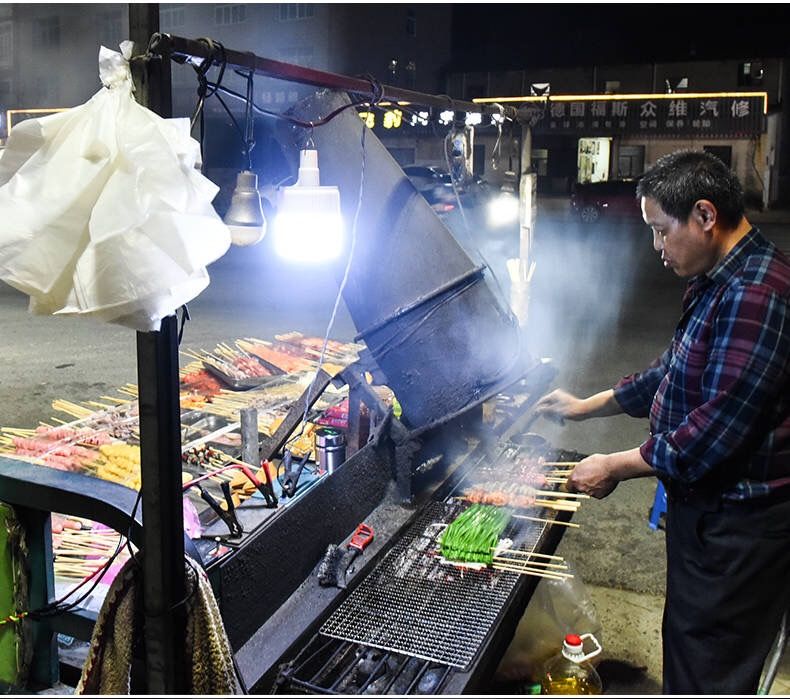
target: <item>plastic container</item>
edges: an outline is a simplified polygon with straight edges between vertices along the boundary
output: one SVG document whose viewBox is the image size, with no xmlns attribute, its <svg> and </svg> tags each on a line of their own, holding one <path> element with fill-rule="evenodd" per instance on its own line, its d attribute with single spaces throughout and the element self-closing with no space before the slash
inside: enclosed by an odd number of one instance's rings
<svg viewBox="0 0 790 699">
<path fill-rule="evenodd" d="M 599 675 L 589 660 L 600 653 L 602 649 L 598 642 L 592 634 L 581 635 L 569 634 L 565 636 L 561 653 L 547 661 L 541 683 L 543 694 L 566 695 L 586 695 L 602 693 L 602 683 Z M 587 637 L 595 644 L 595 649 L 585 654 L 583 647 L 584 641 Z"/>
</svg>

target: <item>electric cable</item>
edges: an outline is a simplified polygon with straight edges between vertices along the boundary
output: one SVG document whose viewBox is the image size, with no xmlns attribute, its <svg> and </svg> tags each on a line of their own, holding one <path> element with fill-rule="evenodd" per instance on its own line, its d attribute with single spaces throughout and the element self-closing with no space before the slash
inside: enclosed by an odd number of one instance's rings
<svg viewBox="0 0 790 699">
<path fill-rule="evenodd" d="M 307 129 L 324 125 L 328 123 L 339 114 L 350 108 L 369 104 L 371 98 L 367 98 L 362 100 L 353 101 L 334 110 L 328 114 L 313 121 L 307 121 L 283 113 L 277 112 L 263 108 L 252 102 L 252 109 L 258 114 L 286 121 L 294 125 Z M 223 86 L 218 82 L 216 83 L 208 83 L 208 85 L 214 87 L 216 92 L 220 92 L 241 101 L 246 102 L 245 96 L 231 89 Z"/>
<path fill-rule="evenodd" d="M 467 239 L 469 243 L 484 264 L 490 272 L 495 284 L 501 302 L 507 307 L 510 307 L 505 297 L 504 290 L 494 270 L 474 240 L 473 234 L 456 183 L 450 163 L 447 142 L 452 132 L 448 132 L 445 141 L 444 153 L 445 155 L 445 161 L 450 178 L 453 191 L 462 219 Z"/>
<path fill-rule="evenodd" d="M 302 422 L 302 427 L 299 434 L 289 440 L 288 444 L 301 437 L 304 431 L 310 404 L 310 398 L 314 390 L 319 373 L 323 364 L 328 343 L 346 284 L 348 280 L 356 246 L 358 221 L 362 206 L 364 189 L 366 162 L 366 156 L 365 139 L 368 128 L 362 123 L 360 148 L 361 152 L 360 179 L 356 209 L 352 220 L 351 243 L 343 277 L 339 286 L 324 338 L 315 375 L 308 391 Z M 377 99 L 381 99 L 380 91 Z M 335 110 L 337 114 L 341 110 Z"/>
<path fill-rule="evenodd" d="M 135 515 L 141 499 L 142 492 L 139 490 L 130 515 L 130 521 L 126 536 L 122 535 L 114 552 L 106 562 L 89 576 L 84 579 L 61 598 L 38 609 L 27 612 L 26 615 L 36 620 L 65 613 L 75 608 L 91 595 L 124 547 L 130 547 L 130 541 L 131 531 L 135 521 Z M 79 598 L 65 605 L 63 603 L 82 587 L 95 577 L 93 585 Z"/>
</svg>

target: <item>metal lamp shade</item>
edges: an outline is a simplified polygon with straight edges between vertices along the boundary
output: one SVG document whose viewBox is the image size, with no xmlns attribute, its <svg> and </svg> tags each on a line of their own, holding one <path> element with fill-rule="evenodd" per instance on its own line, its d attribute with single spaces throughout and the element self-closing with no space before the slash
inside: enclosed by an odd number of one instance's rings
<svg viewBox="0 0 790 699">
<path fill-rule="evenodd" d="M 266 232 L 266 223 L 257 186 L 258 179 L 256 173 L 246 170 L 237 174 L 237 182 L 232 197 L 231 204 L 223 220 L 230 229 L 233 244 L 242 246 L 255 244 L 263 238 Z"/>
</svg>

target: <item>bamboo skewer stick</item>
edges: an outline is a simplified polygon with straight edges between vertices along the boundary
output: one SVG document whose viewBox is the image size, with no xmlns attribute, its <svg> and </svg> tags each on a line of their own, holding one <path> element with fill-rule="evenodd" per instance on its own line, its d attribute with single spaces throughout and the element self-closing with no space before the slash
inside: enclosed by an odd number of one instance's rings
<svg viewBox="0 0 790 699">
<path fill-rule="evenodd" d="M 543 554 L 538 552 L 532 552 L 519 549 L 507 548 L 491 547 L 491 551 L 495 551 L 495 556 L 502 553 L 512 553 L 516 555 L 521 555 L 530 557 L 543 558 L 551 560 L 555 560 L 564 561 L 564 557 L 560 556 L 547 554 Z"/>
<path fill-rule="evenodd" d="M 538 577 L 543 577 L 556 580 L 563 580 L 573 578 L 572 574 L 557 572 L 549 572 L 541 570 L 518 566 L 510 566 L 502 564 L 495 564 L 493 569 L 504 571 L 511 572 Z"/>
<path fill-rule="evenodd" d="M 543 461 L 539 463 L 544 466 L 571 466 L 575 467 L 580 461 Z"/>
<path fill-rule="evenodd" d="M 494 565 L 499 563 L 503 563 L 508 565 L 512 564 L 518 566 L 527 564 L 532 567 L 544 570 L 547 572 L 557 573 L 563 570 L 568 570 L 568 566 L 563 564 L 553 563 L 546 561 L 526 561 L 523 559 L 494 556 L 493 561 Z"/>
<path fill-rule="evenodd" d="M 580 528 L 580 525 L 575 523 L 561 521 L 561 520 L 550 519 L 535 517 L 524 515 L 519 515 L 513 514 L 512 517 L 517 519 L 521 519 L 533 521 L 542 522 L 554 525 L 554 524 L 574 528 Z"/>
<path fill-rule="evenodd" d="M 534 503 L 537 506 L 541 506 L 557 510 L 575 512 L 578 508 L 577 502 L 572 505 L 561 502 L 536 499 Z"/>
<path fill-rule="evenodd" d="M 541 495 L 546 496 L 551 496 L 561 498 L 568 498 L 589 499 L 589 495 L 577 493 L 569 493 L 564 491 L 542 490 L 535 490 L 534 492 Z"/>
</svg>

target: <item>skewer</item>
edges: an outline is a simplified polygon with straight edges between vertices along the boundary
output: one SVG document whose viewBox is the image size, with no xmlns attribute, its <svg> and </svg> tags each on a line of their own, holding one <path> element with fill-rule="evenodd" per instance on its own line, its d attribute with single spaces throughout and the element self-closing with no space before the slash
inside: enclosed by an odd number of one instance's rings
<svg viewBox="0 0 790 699">
<path fill-rule="evenodd" d="M 539 464 L 547 466 L 571 466 L 575 467 L 580 461 L 543 461 Z"/>
<path fill-rule="evenodd" d="M 493 556 L 493 564 L 503 563 L 508 565 L 513 564 L 519 566 L 523 564 L 553 573 L 557 573 L 563 570 L 568 570 L 568 566 L 563 564 L 553 563 L 546 561 L 526 561 L 522 559 L 517 559 L 505 557 Z"/>
<path fill-rule="evenodd" d="M 527 556 L 530 557 L 543 558 L 551 560 L 565 561 L 562 556 L 552 555 L 535 552 L 525 551 L 520 549 L 491 547 L 491 551 L 499 552 L 500 554 L 504 552 Z M 496 558 L 497 553 L 495 553 Z"/>
<path fill-rule="evenodd" d="M 558 520 L 535 517 L 524 515 L 519 515 L 513 514 L 512 517 L 517 519 L 521 519 L 542 522 L 550 524 L 554 524 L 564 526 L 575 528 L 580 528 L 579 524 Z"/>
<path fill-rule="evenodd" d="M 574 493 L 570 493 L 562 491 L 557 491 L 535 490 L 534 493 L 546 496 L 551 496 L 561 498 L 568 498 L 589 499 L 590 496 L 586 494 Z"/>
<path fill-rule="evenodd" d="M 578 505 L 574 503 L 575 507 L 564 503 L 544 500 L 538 500 L 536 499 L 534 504 L 538 506 L 548 507 L 546 508 L 553 509 L 563 511 L 569 511 L 574 512 L 578 509 Z"/>
<path fill-rule="evenodd" d="M 496 564 L 492 567 L 497 570 L 511 572 L 538 577 L 542 577 L 557 580 L 563 580 L 573 578 L 572 574 L 556 572 L 548 572 L 537 569 L 527 568 L 529 567 L 511 566 L 500 564 Z"/>
</svg>

